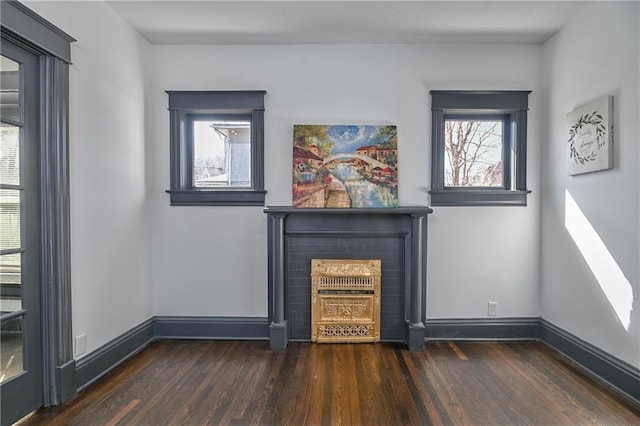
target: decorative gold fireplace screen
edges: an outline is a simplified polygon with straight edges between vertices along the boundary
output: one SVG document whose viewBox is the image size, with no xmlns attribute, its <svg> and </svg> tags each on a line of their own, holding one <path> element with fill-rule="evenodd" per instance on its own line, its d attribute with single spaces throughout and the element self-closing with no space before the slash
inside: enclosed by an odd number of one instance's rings
<svg viewBox="0 0 640 426">
<path fill-rule="evenodd" d="M 376 342 L 380 340 L 381 266 L 381 260 L 346 260 L 312 259 L 311 271 L 312 291 L 312 299 L 311 304 L 312 318 L 311 341 L 316 342 L 332 343 L 343 342 Z"/>
</svg>

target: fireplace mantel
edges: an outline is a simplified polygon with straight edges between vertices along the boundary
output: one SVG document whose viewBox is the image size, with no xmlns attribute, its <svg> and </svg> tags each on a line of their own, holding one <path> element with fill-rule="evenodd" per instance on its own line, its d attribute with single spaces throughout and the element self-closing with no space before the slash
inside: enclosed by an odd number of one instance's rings
<svg viewBox="0 0 640 426">
<path fill-rule="evenodd" d="M 310 288 L 310 276 L 294 278 L 289 266 L 290 258 L 299 261 L 295 247 L 312 247 L 315 240 L 325 248 L 327 241 L 345 244 L 355 241 L 368 241 L 373 252 L 379 249 L 396 248 L 401 258 L 398 263 L 402 265 L 401 277 L 395 285 L 402 293 L 398 303 L 404 330 L 398 330 L 397 324 L 389 327 L 386 340 L 384 333 L 381 341 L 398 341 L 398 335 L 413 350 L 424 350 L 424 323 L 426 319 L 426 253 L 427 217 L 433 210 L 424 206 L 409 206 L 393 208 L 330 208 L 314 209 L 285 206 L 269 206 L 264 211 L 268 216 L 268 292 L 270 335 L 270 342 L 272 350 L 282 350 L 286 347 L 290 337 L 290 326 L 300 319 L 290 318 L 290 307 L 295 306 L 289 299 L 296 288 L 292 281 L 308 279 Z M 324 258 L 353 258 L 354 254 L 349 254 L 339 246 L 325 250 Z M 377 247 L 376 241 L 393 241 L 389 246 Z M 367 248 L 355 247 L 367 256 Z M 300 238 L 304 245 L 294 244 Z M 385 284 L 385 274 L 383 265 L 383 288 Z M 383 290 L 383 305 L 385 295 Z M 394 245 L 395 240 L 400 242 Z"/>
<path fill-rule="evenodd" d="M 357 215 L 420 215 L 425 217 L 433 211 L 431 208 L 424 206 L 408 206 L 388 208 L 300 208 L 288 206 L 269 206 L 263 210 L 268 214 L 295 214 L 344 215 L 348 216 Z"/>
</svg>

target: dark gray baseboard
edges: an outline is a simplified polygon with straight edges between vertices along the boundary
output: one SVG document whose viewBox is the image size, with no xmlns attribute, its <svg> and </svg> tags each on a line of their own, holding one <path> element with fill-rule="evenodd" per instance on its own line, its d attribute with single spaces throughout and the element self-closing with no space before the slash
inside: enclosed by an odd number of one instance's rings
<svg viewBox="0 0 640 426">
<path fill-rule="evenodd" d="M 426 327 L 425 340 L 464 340 L 468 341 L 479 340 L 514 341 L 521 341 L 538 340 L 540 335 L 539 318 L 535 317 L 526 317 L 522 318 L 488 318 L 466 319 L 430 319 L 426 321 Z"/>
<path fill-rule="evenodd" d="M 102 346 L 88 355 L 76 361 L 76 382 L 77 390 L 81 391 L 94 382 L 105 375 L 124 361 L 143 349 L 155 339 L 154 332 L 154 318 L 150 318 L 122 335 Z"/>
<path fill-rule="evenodd" d="M 423 323 L 416 324 L 412 324 L 410 321 L 406 321 L 405 323 L 407 339 L 407 344 L 410 351 L 423 351 L 425 346 L 425 327 Z"/>
<path fill-rule="evenodd" d="M 288 322 L 284 321 L 283 323 L 277 324 L 272 322 L 269 327 L 270 350 L 278 351 L 286 349 L 289 340 L 288 327 Z"/>
<path fill-rule="evenodd" d="M 615 357 L 570 333 L 543 319 L 540 319 L 540 341 L 568 358 L 636 403 L 640 405 L 640 370 L 629 364 Z"/>
<path fill-rule="evenodd" d="M 269 340 L 269 328 L 267 318 L 255 317 L 188 317 L 162 316 L 160 317 L 155 317 L 155 335 L 156 339 L 200 339 L 223 340 Z"/>
<path fill-rule="evenodd" d="M 492 341 L 540 341 L 563 355 L 634 402 L 640 405 L 640 370 L 622 361 L 543 319 L 526 318 L 435 319 L 426 320 L 425 340 Z M 270 330 L 267 318 L 227 317 L 170 317 L 165 316 L 151 318 L 86 356 L 75 362 L 75 376 L 73 362 L 63 366 L 59 373 L 66 396 L 72 396 L 75 390 L 81 391 L 157 339 L 259 340 L 269 340 Z"/>
<path fill-rule="evenodd" d="M 200 339 L 223 340 L 268 340 L 268 327 L 266 318 L 227 317 L 153 317 L 144 322 L 102 346 L 88 355 L 74 362 L 75 365 L 66 366 L 60 373 L 60 379 L 64 385 L 65 393 L 68 400 L 74 394 L 81 391 L 112 370 L 127 359 L 139 352 L 157 339 Z"/>
<path fill-rule="evenodd" d="M 640 369 L 633 366 L 584 341 L 572 334 L 541 318 L 499 318 L 495 319 L 480 318 L 476 319 L 432 319 L 426 321 L 426 340 L 492 341 L 540 341 L 566 357 L 595 377 L 610 386 L 635 403 L 640 405 Z"/>
<path fill-rule="evenodd" d="M 61 366 L 57 367 L 56 379 L 58 382 L 55 388 L 60 390 L 60 402 L 63 403 L 69 400 L 75 396 L 77 388 L 76 379 L 76 375 L 77 369 L 75 360 L 71 360 Z"/>
</svg>

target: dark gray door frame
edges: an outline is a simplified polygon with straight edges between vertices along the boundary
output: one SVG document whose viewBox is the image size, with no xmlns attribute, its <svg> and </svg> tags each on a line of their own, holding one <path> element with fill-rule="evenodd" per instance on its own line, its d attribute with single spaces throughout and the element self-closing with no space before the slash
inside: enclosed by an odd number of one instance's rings
<svg viewBox="0 0 640 426">
<path fill-rule="evenodd" d="M 41 229 L 42 238 L 41 255 L 41 274 L 44 394 L 44 406 L 61 404 L 75 394 L 74 374 L 75 370 L 72 349 L 71 294 L 70 267 L 70 243 L 68 125 L 68 115 L 70 44 L 77 41 L 17 1 L 10 0 L 0 2 L 0 35 L 3 41 L 9 41 L 38 56 L 39 80 L 40 141 Z"/>
<path fill-rule="evenodd" d="M 2 346 L 3 358 L 5 350 L 4 344 L 5 332 L 16 347 L 16 352 L 21 352 L 22 360 L 17 362 L 21 371 L 14 374 L 9 370 L 9 380 L 1 382 L 0 395 L 0 425 L 10 424 L 32 410 L 40 407 L 43 403 L 42 325 L 40 271 L 41 265 L 40 192 L 40 175 L 39 171 L 40 145 L 38 87 L 38 56 L 3 39 L 0 51 L 3 59 L 8 59 L 18 65 L 13 82 L 5 76 L 3 66 L 2 89 L 16 90 L 13 100 L 3 94 L 1 123 L 19 132 L 17 168 L 19 179 L 13 182 L 3 179 L 1 189 L 18 195 L 19 201 L 18 213 L 20 238 L 15 245 L 3 245 L 3 255 L 12 249 L 18 250 L 20 277 L 17 291 L 20 309 L 3 311 Z M 13 112 L 5 113 L 5 106 L 15 102 Z"/>
</svg>

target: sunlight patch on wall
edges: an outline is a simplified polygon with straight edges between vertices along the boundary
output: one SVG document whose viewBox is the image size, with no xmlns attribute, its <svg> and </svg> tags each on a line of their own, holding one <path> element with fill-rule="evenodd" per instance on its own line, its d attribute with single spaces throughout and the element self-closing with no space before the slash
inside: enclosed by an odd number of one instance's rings
<svg viewBox="0 0 640 426">
<path fill-rule="evenodd" d="M 632 286 L 598 234 L 567 189 L 565 191 L 565 226 L 600 286 L 624 328 L 628 331 L 630 326 L 633 298 Z"/>
</svg>

